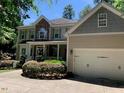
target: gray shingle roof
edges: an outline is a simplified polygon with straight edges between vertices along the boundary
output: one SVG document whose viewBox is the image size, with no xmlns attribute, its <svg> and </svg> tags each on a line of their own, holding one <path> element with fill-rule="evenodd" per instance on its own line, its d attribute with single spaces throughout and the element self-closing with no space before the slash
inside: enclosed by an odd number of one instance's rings
<svg viewBox="0 0 124 93">
<path fill-rule="evenodd" d="M 59 19 L 50 20 L 50 23 L 54 25 L 62 25 L 65 24 L 63 25 L 68 24 L 74 24 L 78 21 L 76 20 L 72 20 L 64 18 L 57 18 Z"/>
<path fill-rule="evenodd" d="M 52 26 L 65 25 L 73 25 L 78 22 L 78 20 L 74 20 L 63 18 L 59 18 L 51 20 L 48 20 L 46 17 L 42 16 L 40 17 L 38 18 L 40 19 L 38 19 L 34 22 L 29 25 L 25 26 L 17 26 L 20 27 L 26 27 L 35 26 L 35 24 L 36 24 L 43 18 L 49 22 Z"/>
</svg>

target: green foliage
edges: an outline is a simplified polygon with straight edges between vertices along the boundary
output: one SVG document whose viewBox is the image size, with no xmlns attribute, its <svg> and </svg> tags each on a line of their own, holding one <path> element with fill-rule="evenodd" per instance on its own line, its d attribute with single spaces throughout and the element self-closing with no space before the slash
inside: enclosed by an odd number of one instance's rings
<svg viewBox="0 0 124 93">
<path fill-rule="evenodd" d="M 36 11 L 37 11 L 37 9 L 34 3 L 34 0 L 0 0 L 0 44 L 8 44 L 10 43 L 15 44 L 16 42 L 16 33 L 15 31 L 17 26 L 22 25 L 23 21 L 23 19 L 29 18 L 29 14 L 28 16 L 27 12 L 32 9 Z"/>
<path fill-rule="evenodd" d="M 103 1 L 104 1 L 111 4 L 112 5 L 116 8 L 123 12 L 124 12 L 124 0 L 94 0 L 94 3 L 99 3 Z"/>
<path fill-rule="evenodd" d="M 65 6 L 63 14 L 63 18 L 72 19 L 74 18 L 75 13 L 73 9 L 72 5 L 68 4 L 70 5 Z"/>
<path fill-rule="evenodd" d="M 120 11 L 124 12 L 124 0 L 114 0 L 113 6 L 120 10 Z"/>
<path fill-rule="evenodd" d="M 46 60 L 43 62 L 50 64 L 65 64 L 64 61 L 56 60 Z"/>
<path fill-rule="evenodd" d="M 0 44 L 7 44 L 11 42 L 16 40 L 16 34 L 14 32 L 15 30 L 8 27 L 1 26 L 0 29 Z"/>
<path fill-rule="evenodd" d="M 35 78 L 50 79 L 54 79 L 63 78 L 66 74 L 66 69 L 65 64 L 64 66 L 61 62 L 60 64 L 58 60 L 58 62 L 54 60 L 53 62 L 53 59 L 50 63 L 50 61 L 42 62 L 38 63 L 37 61 L 30 61 L 25 63 L 22 68 L 23 70 L 23 75 L 31 78 Z"/>
<path fill-rule="evenodd" d="M 84 6 L 86 7 L 82 10 L 81 10 L 79 15 L 80 19 L 82 18 L 91 11 L 92 7 L 90 5 L 86 5 L 88 6 Z"/>
<path fill-rule="evenodd" d="M 103 1 L 111 4 L 115 1 L 113 0 L 94 0 L 94 3 L 99 3 Z"/>
<path fill-rule="evenodd" d="M 38 10 L 34 2 L 36 0 L 0 0 L 0 44 L 6 44 L 10 43 L 14 44 L 16 43 L 16 27 L 23 24 L 23 20 L 29 18 L 31 17 L 26 13 L 30 10 L 34 10 L 37 14 L 38 12 Z M 47 4 L 48 2 L 49 4 L 53 1 L 51 0 L 47 0 Z M 43 1 L 45 0 L 40 0 Z M 13 30 L 14 28 L 15 30 Z"/>
</svg>

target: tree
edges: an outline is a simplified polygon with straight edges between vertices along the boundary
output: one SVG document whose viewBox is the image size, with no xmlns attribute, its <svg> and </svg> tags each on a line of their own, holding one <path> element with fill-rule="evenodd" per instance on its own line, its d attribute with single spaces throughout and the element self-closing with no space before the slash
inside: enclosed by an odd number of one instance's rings
<svg viewBox="0 0 124 93">
<path fill-rule="evenodd" d="M 16 27 L 23 24 L 23 20 L 31 17 L 26 13 L 30 10 L 34 10 L 37 14 L 38 12 L 38 10 L 36 6 L 34 1 L 36 0 L 0 0 L 0 49 L 4 48 L 5 45 L 6 47 L 6 44 L 13 44 L 15 42 L 16 38 Z M 52 0 L 46 0 L 48 1 L 44 0 L 48 3 L 52 2 Z M 43 0 L 42 0 L 40 1 L 45 1 Z M 1 47 L 2 45 L 3 47 Z M 10 48 L 11 50 L 11 47 Z"/>
<path fill-rule="evenodd" d="M 70 5 L 65 6 L 63 14 L 63 18 L 72 19 L 73 19 L 74 15 L 75 15 L 72 5 L 68 4 Z"/>
<path fill-rule="evenodd" d="M 114 0 L 113 6 L 120 10 L 120 11 L 124 12 L 124 0 Z"/>
<path fill-rule="evenodd" d="M 85 6 L 83 10 L 81 10 L 79 15 L 80 19 L 84 17 L 85 15 L 89 13 L 90 10 L 91 12 L 92 7 L 90 5 L 86 5 L 88 6 Z"/>
<path fill-rule="evenodd" d="M 0 0 L 0 13 L 1 11 L 0 16 L 0 33 L 4 33 L 5 34 L 0 34 L 0 37 L 3 37 L 1 38 L 0 39 L 0 44 L 3 44 L 11 42 L 11 38 L 15 38 L 14 32 L 15 34 L 14 28 L 15 30 L 16 26 L 23 24 L 23 19 L 29 18 L 29 14 L 28 16 L 27 11 L 30 11 L 28 10 L 33 9 L 37 11 L 37 9 L 33 2 L 35 0 Z M 7 35 L 8 33 L 8 37 Z M 9 35 L 10 34 L 12 35 Z"/>
<path fill-rule="evenodd" d="M 94 0 L 95 5 L 97 3 L 103 2 L 102 1 L 112 4 L 114 0 Z"/>
<path fill-rule="evenodd" d="M 94 0 L 94 3 L 99 3 L 103 1 L 104 1 L 111 4 L 116 8 L 123 12 L 124 12 L 124 0 Z"/>
</svg>

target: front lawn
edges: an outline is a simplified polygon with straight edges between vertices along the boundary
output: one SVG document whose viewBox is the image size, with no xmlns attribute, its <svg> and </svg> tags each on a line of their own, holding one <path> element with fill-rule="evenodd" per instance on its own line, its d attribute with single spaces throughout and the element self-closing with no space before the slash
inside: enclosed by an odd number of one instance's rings
<svg viewBox="0 0 124 93">
<path fill-rule="evenodd" d="M 64 64 L 64 61 L 56 60 L 46 60 L 43 62 L 50 64 Z"/>
</svg>

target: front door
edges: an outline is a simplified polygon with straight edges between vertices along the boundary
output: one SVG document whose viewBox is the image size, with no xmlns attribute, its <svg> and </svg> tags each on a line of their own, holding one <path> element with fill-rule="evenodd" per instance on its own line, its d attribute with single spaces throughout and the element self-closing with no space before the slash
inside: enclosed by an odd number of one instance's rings
<svg viewBox="0 0 124 93">
<path fill-rule="evenodd" d="M 42 57 L 43 57 L 43 46 L 36 46 L 36 58 L 37 60 Z"/>
</svg>

